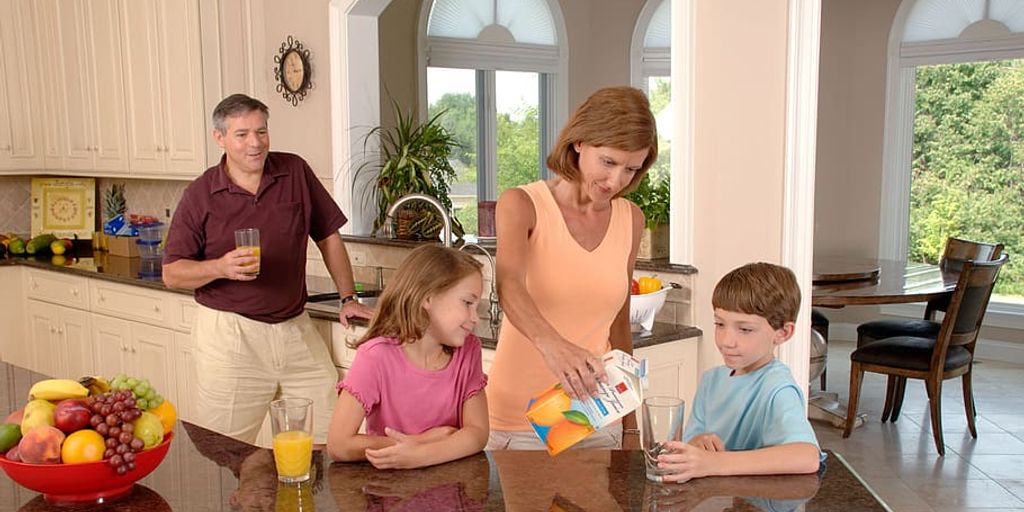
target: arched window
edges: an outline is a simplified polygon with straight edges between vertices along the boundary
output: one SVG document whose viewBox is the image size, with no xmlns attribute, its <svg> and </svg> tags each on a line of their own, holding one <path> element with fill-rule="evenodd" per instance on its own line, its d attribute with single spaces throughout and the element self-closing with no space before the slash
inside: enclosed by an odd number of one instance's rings
<svg viewBox="0 0 1024 512">
<path fill-rule="evenodd" d="M 567 92 L 567 65 L 564 23 L 556 0 L 434 0 L 425 2 L 420 16 L 421 94 L 430 116 L 443 110 L 442 123 L 455 133 L 462 146 L 453 163 L 459 176 L 450 193 L 456 215 L 469 234 L 477 232 L 477 205 L 479 201 L 493 201 L 505 189 L 536 180 L 546 175 L 544 159 L 565 117 Z"/>
<path fill-rule="evenodd" d="M 1023 193 L 1021 163 L 1024 158 L 1024 147 L 1018 142 L 1024 135 L 1024 107 L 1018 99 L 1024 96 L 1024 2 L 1013 0 L 904 0 L 897 12 L 889 39 L 885 138 L 879 256 L 883 258 L 936 261 L 947 235 L 1007 244 L 1006 251 L 1012 254 L 1024 251 L 1024 210 L 1018 197 Z M 1002 313 L 1024 314 L 1020 299 L 1024 298 L 1024 265 L 1003 267 L 986 323 L 999 324 Z"/>
<path fill-rule="evenodd" d="M 670 145 L 672 137 L 671 78 L 671 0 L 648 0 L 641 11 L 634 29 L 631 53 L 631 69 L 633 85 L 647 92 L 656 118 L 659 140 L 659 154 L 657 162 L 651 172 L 656 179 L 668 179 L 671 170 Z"/>
</svg>

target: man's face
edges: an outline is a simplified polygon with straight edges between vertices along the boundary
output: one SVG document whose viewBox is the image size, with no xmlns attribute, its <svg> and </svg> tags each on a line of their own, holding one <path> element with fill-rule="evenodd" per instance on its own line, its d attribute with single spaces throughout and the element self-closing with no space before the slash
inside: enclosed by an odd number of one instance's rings
<svg viewBox="0 0 1024 512">
<path fill-rule="evenodd" d="M 249 112 L 226 118 L 224 132 L 214 129 L 213 136 L 218 145 L 226 152 L 228 170 L 245 173 L 257 173 L 262 172 L 269 149 L 269 134 L 266 115 L 258 110 L 254 110 Z"/>
</svg>

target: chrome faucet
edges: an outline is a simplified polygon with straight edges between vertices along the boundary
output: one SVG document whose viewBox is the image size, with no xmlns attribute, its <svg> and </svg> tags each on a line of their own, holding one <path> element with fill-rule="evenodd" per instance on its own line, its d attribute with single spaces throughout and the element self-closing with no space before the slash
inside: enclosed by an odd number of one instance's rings
<svg viewBox="0 0 1024 512">
<path fill-rule="evenodd" d="M 490 317 L 489 324 L 493 333 L 496 334 L 500 326 L 501 312 L 496 283 L 496 267 L 494 258 L 484 247 L 474 242 L 468 242 L 458 249 L 464 252 L 467 248 L 474 247 L 483 253 L 487 257 L 491 272 L 492 279 L 489 300 L 490 305 L 489 310 Z"/>
<path fill-rule="evenodd" d="M 452 224 L 450 215 L 441 202 L 436 198 L 427 194 L 417 193 L 413 193 L 401 197 L 392 204 L 389 208 L 386 215 L 385 224 L 389 226 L 393 218 L 399 207 L 405 203 L 416 200 L 422 200 L 434 206 L 439 212 L 442 218 L 443 223 L 442 236 L 442 241 L 445 247 L 452 247 Z"/>
</svg>

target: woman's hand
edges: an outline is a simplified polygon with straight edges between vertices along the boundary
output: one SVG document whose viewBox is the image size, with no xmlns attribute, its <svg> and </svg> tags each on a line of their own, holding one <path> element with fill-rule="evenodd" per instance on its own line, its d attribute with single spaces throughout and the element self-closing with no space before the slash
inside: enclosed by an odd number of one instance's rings
<svg viewBox="0 0 1024 512">
<path fill-rule="evenodd" d="M 702 449 L 706 451 L 716 452 L 726 451 L 723 442 L 717 434 L 713 433 L 702 433 L 691 438 L 688 444 Z"/>
<path fill-rule="evenodd" d="M 601 360 L 586 350 L 573 344 L 561 337 L 555 337 L 544 343 L 536 344 L 549 370 L 559 378 L 563 388 L 575 399 L 581 400 L 598 393 L 598 381 L 607 382 L 607 377 Z"/>
<path fill-rule="evenodd" d="M 423 457 L 422 449 L 425 444 L 416 440 L 414 436 L 408 435 L 390 428 L 385 428 L 385 435 L 396 442 L 393 446 L 377 449 L 367 449 L 365 452 L 367 460 L 375 467 L 379 469 L 409 469 L 423 466 Z"/>
</svg>

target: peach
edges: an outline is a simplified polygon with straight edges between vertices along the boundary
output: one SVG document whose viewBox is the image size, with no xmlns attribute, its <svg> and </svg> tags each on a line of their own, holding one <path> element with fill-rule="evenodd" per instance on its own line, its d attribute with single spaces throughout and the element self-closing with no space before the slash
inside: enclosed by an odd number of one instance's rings
<svg viewBox="0 0 1024 512">
<path fill-rule="evenodd" d="M 52 426 L 39 426 L 26 433 L 19 443 L 18 450 L 21 460 L 26 463 L 39 464 L 49 464 L 60 463 L 61 447 L 65 437 L 64 433 Z"/>
<path fill-rule="evenodd" d="M 22 408 L 14 411 L 8 415 L 4 421 L 4 423 L 16 424 L 20 425 L 22 422 L 24 414 L 24 409 Z"/>
</svg>

